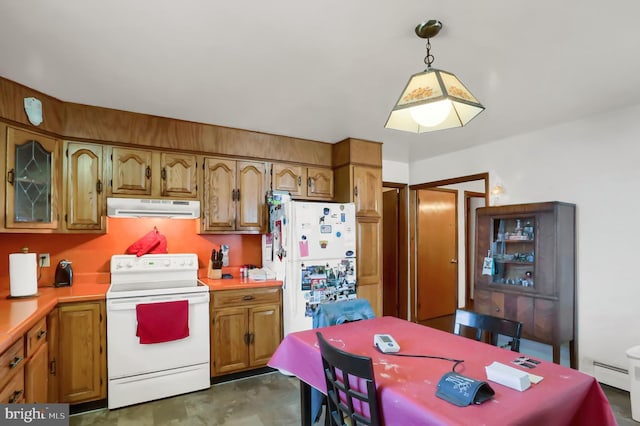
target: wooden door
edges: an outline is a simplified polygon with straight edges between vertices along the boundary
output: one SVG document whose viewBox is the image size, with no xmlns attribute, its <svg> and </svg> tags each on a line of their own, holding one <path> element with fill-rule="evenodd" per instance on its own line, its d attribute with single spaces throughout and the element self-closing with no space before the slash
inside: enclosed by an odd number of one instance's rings
<svg viewBox="0 0 640 426">
<path fill-rule="evenodd" d="M 219 309 L 214 313 L 213 332 L 214 338 L 213 357 L 214 369 L 216 375 L 249 368 L 248 342 L 249 340 L 249 329 L 247 309 L 239 307 L 240 308 L 231 308 Z"/>
<path fill-rule="evenodd" d="M 254 307 L 249 309 L 249 328 L 251 335 L 249 347 L 249 360 L 251 367 L 257 367 L 266 365 L 282 340 L 282 329 L 280 309 L 280 304 L 274 304 Z"/>
<path fill-rule="evenodd" d="M 60 402 L 67 403 L 73 403 L 91 401 L 106 397 L 106 356 L 104 340 L 105 331 L 104 314 L 104 302 L 97 302 L 93 303 L 80 303 L 64 304 L 59 307 L 59 359 L 58 363 Z"/>
<path fill-rule="evenodd" d="M 307 194 L 308 198 L 329 200 L 333 199 L 334 193 L 334 185 L 333 170 L 326 168 L 321 168 L 309 167 L 307 170 Z"/>
<path fill-rule="evenodd" d="M 112 171 L 111 190 L 112 194 L 133 195 L 151 195 L 152 187 L 152 170 L 151 166 L 152 162 L 152 151 L 115 147 L 112 150 Z"/>
<path fill-rule="evenodd" d="M 59 177 L 60 169 L 58 149 L 58 141 L 38 134 L 9 127 L 7 133 L 6 170 L 6 228 L 57 229 L 59 225 Z"/>
<path fill-rule="evenodd" d="M 272 190 L 287 191 L 294 197 L 304 196 L 306 193 L 306 167 L 277 163 L 273 163 L 272 166 Z"/>
<path fill-rule="evenodd" d="M 104 208 L 103 175 L 103 149 L 101 145 L 88 144 L 69 142 L 66 147 L 65 156 L 66 165 L 65 170 L 66 174 L 65 179 L 66 217 L 66 228 L 72 230 L 99 230 L 104 229 L 103 212 Z"/>
<path fill-rule="evenodd" d="M 236 208 L 236 230 L 249 231 L 260 231 L 264 229 L 266 220 L 266 191 L 265 184 L 266 168 L 265 163 L 257 162 L 239 161 L 237 165 Z"/>
<path fill-rule="evenodd" d="M 231 231 L 235 229 L 235 188 L 236 162 L 232 160 L 221 159 L 217 158 L 205 158 L 204 181 L 204 229 L 209 231 L 213 230 L 224 231 Z"/>
<path fill-rule="evenodd" d="M 25 366 L 25 402 L 30 404 L 33 403 L 46 403 L 50 402 L 48 399 L 48 345 L 44 342 L 31 357 Z"/>
<path fill-rule="evenodd" d="M 441 190 L 418 190 L 417 223 L 417 306 L 418 321 L 421 321 L 454 314 L 457 306 L 457 191 Z"/>
<path fill-rule="evenodd" d="M 166 197 L 197 198 L 197 161 L 195 155 L 171 153 L 162 152 L 160 156 L 161 166 L 161 195 Z"/>
<path fill-rule="evenodd" d="M 399 312 L 399 294 L 398 271 L 398 203 L 399 201 L 397 188 L 390 188 L 383 192 L 383 231 L 382 236 L 383 242 L 382 246 L 383 248 L 382 255 L 384 260 L 383 277 L 383 315 L 388 316 L 398 316 Z"/>
<path fill-rule="evenodd" d="M 367 216 L 380 217 L 382 214 L 382 193 L 381 189 L 382 185 L 382 170 L 379 168 L 360 166 L 353 166 L 354 189 L 354 200 L 356 211 L 356 216 Z"/>
</svg>

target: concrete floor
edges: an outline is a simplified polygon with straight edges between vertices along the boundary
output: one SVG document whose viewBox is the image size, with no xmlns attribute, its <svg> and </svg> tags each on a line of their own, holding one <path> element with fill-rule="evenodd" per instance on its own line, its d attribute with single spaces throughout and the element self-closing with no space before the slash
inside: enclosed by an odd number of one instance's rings
<svg viewBox="0 0 640 426">
<path fill-rule="evenodd" d="M 179 396 L 110 411 L 103 409 L 72 416 L 70 420 L 70 426 L 106 425 L 127 426 L 183 425 L 194 426 L 202 425 L 217 426 L 296 426 L 300 424 L 299 391 L 297 379 L 285 376 L 275 372 L 229 382 L 213 385 L 210 389 Z M 601 385 L 612 406 L 613 411 L 620 426 L 639 425 L 631 419 L 629 393 L 605 385 Z"/>
</svg>

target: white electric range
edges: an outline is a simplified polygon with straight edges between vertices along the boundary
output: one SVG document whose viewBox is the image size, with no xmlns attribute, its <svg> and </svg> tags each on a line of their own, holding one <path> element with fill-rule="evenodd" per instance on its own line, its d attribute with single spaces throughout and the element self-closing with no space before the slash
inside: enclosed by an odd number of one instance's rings
<svg viewBox="0 0 640 426">
<path fill-rule="evenodd" d="M 111 259 L 111 284 L 106 294 L 107 326 L 108 394 L 108 408 L 111 409 L 208 388 L 210 384 L 209 303 L 209 288 L 197 279 L 198 259 L 196 254 L 153 254 L 139 257 L 132 255 L 114 255 Z M 137 305 L 151 304 L 188 300 L 188 337 L 160 343 L 143 344 L 137 335 Z"/>
</svg>

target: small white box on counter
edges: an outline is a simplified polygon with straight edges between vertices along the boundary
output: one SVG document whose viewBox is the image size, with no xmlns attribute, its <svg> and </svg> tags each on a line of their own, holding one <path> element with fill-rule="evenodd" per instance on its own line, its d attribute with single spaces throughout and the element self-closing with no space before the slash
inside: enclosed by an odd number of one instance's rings
<svg viewBox="0 0 640 426">
<path fill-rule="evenodd" d="M 529 374 L 525 372 L 498 362 L 494 362 L 490 365 L 485 367 L 488 381 L 489 380 L 503 385 L 519 391 L 523 391 L 529 388 L 531 384 Z"/>
</svg>

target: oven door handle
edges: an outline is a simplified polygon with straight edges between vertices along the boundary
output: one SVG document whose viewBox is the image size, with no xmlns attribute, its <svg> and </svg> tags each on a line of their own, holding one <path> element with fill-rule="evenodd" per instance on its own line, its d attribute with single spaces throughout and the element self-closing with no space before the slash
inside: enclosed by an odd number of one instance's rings
<svg viewBox="0 0 640 426">
<path fill-rule="evenodd" d="M 209 299 L 209 293 L 203 293 L 201 294 L 197 294 L 185 296 L 181 294 L 178 298 L 174 295 L 159 296 L 139 297 L 136 298 L 114 299 L 107 301 L 107 309 L 112 311 L 127 310 L 135 309 L 136 305 L 143 304 L 149 304 L 173 301 L 187 300 L 190 305 L 200 303 L 208 303 Z"/>
</svg>

